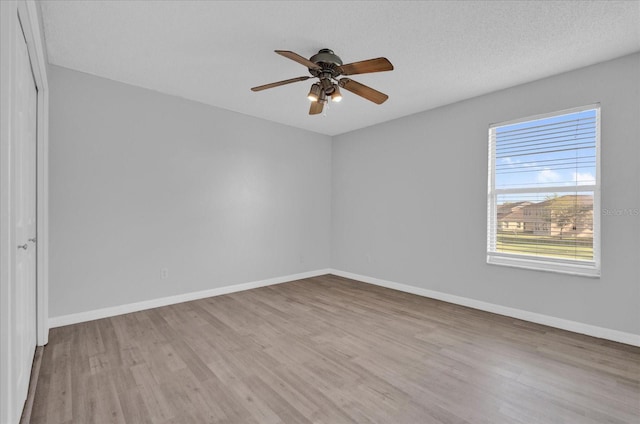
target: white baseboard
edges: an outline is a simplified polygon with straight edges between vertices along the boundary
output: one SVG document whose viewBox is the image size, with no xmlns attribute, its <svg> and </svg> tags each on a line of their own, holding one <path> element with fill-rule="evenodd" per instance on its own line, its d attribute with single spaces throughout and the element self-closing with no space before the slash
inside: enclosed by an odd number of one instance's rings
<svg viewBox="0 0 640 424">
<path fill-rule="evenodd" d="M 323 275 L 331 274 L 380 286 L 460 305 L 553 327 L 582 334 L 640 347 L 640 335 L 619 331 L 514 308 L 408 285 L 334 269 L 322 269 L 302 273 L 199 291 L 100 309 L 49 318 L 48 325 L 52 328 L 109 317 L 194 300 L 221 295 Z"/>
<path fill-rule="evenodd" d="M 490 303 L 469 298 L 449 294 L 371 277 L 338 270 L 330 269 L 331 274 L 380 286 L 447 302 L 532 322 L 569 331 L 640 347 L 640 335 L 596 326 L 537 313 Z"/>
<path fill-rule="evenodd" d="M 133 303 L 55 317 L 50 317 L 48 321 L 49 328 L 53 328 L 73 324 L 120 315 L 194 300 L 237 292 L 267 286 L 323 275 L 331 273 L 329 269 L 318 270 L 250 282 L 232 285 L 206 290 L 181 294 L 172 296 L 154 299 Z"/>
</svg>

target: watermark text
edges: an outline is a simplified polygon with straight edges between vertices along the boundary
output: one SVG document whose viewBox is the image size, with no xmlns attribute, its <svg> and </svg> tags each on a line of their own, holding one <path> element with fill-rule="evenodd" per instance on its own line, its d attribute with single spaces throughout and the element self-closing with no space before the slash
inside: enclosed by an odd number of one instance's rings
<svg viewBox="0 0 640 424">
<path fill-rule="evenodd" d="M 613 209 L 602 209 L 602 215 L 605 216 L 640 216 L 640 208 L 617 208 Z"/>
</svg>

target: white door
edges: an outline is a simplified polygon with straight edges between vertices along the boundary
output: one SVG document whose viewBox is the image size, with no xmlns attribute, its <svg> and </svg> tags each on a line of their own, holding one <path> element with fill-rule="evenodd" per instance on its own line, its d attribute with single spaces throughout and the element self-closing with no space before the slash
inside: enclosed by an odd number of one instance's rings
<svg viewBox="0 0 640 424">
<path fill-rule="evenodd" d="M 27 395 L 31 370 L 36 343 L 36 199 L 36 168 L 37 92 L 25 39 L 21 27 L 17 25 L 16 43 L 15 106 L 14 172 L 15 239 L 18 244 L 16 256 L 14 299 L 14 318 L 13 323 L 14 331 L 12 359 L 16 385 L 14 405 L 23 405 Z"/>
</svg>

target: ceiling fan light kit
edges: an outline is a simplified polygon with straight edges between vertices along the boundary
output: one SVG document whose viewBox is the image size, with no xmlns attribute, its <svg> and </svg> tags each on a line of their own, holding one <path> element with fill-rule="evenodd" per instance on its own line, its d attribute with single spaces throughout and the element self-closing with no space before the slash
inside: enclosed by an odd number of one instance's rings
<svg viewBox="0 0 640 424">
<path fill-rule="evenodd" d="M 334 84 L 334 89 L 332 95 L 331 93 L 331 98 L 333 102 L 339 102 L 342 100 L 342 96 L 338 87 L 338 85 Z"/>
<path fill-rule="evenodd" d="M 341 76 L 387 71 L 394 70 L 393 66 L 387 59 L 382 57 L 343 65 L 342 59 L 329 49 L 321 49 L 318 53 L 307 59 L 291 51 L 275 50 L 276 53 L 295 61 L 307 67 L 311 76 L 303 76 L 250 88 L 255 92 L 313 78 L 318 78 L 318 82 L 313 83 L 307 96 L 311 102 L 309 114 L 313 115 L 322 113 L 323 107 L 330 97 L 333 102 L 340 102 L 342 98 L 340 87 L 377 104 L 381 104 L 388 99 L 387 95 L 349 78 L 337 78 Z"/>
<path fill-rule="evenodd" d="M 321 89 L 318 83 L 313 83 L 311 87 L 310 91 L 307 97 L 311 101 L 316 101 L 319 99 L 320 95 Z"/>
</svg>

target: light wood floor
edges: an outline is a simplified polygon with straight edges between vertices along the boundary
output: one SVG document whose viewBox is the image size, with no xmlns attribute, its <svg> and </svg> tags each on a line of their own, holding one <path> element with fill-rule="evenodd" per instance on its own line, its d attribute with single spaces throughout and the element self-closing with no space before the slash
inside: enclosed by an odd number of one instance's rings
<svg viewBox="0 0 640 424">
<path fill-rule="evenodd" d="M 324 276 L 53 329 L 43 355 L 31 423 L 181 423 L 324 423 L 328 424 L 349 423 L 640 423 L 640 349 L 332 276 Z"/>
</svg>

